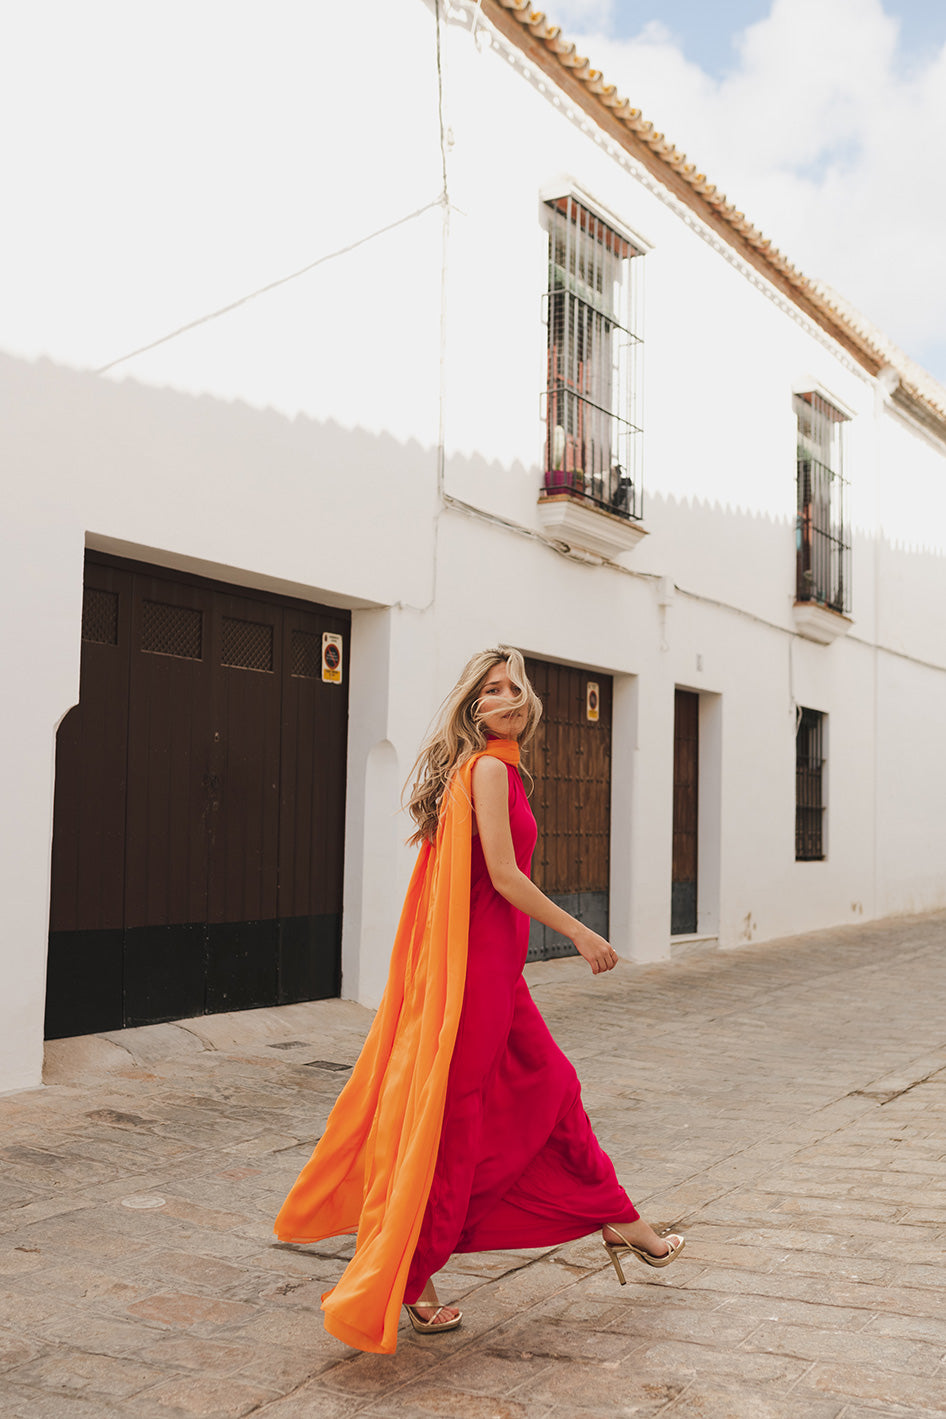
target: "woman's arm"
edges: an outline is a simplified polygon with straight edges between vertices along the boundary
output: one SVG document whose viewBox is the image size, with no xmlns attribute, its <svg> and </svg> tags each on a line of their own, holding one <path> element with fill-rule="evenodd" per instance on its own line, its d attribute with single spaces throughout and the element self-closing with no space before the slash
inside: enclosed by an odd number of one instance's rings
<svg viewBox="0 0 946 1419">
<path fill-rule="evenodd" d="M 551 901 L 519 868 L 516 861 L 509 819 L 509 784 L 506 766 L 501 760 L 483 756 L 474 765 L 472 776 L 472 794 L 477 826 L 489 875 L 495 890 L 515 907 L 539 922 L 571 940 L 596 974 L 613 968 L 619 958 L 608 942 Z"/>
</svg>

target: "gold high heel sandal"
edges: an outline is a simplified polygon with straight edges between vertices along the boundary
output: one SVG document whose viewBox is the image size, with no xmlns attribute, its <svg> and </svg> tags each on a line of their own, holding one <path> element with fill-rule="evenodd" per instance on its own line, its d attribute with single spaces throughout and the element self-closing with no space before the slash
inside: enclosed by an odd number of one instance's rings
<svg viewBox="0 0 946 1419">
<path fill-rule="evenodd" d="M 610 1230 L 623 1238 L 620 1243 L 603 1242 L 621 1285 L 626 1285 L 626 1279 L 619 1258 L 626 1254 L 632 1254 L 644 1264 L 654 1267 L 665 1267 L 675 1260 L 686 1246 L 684 1238 L 676 1234 L 671 1234 L 663 1238 L 668 1244 L 669 1250 L 666 1255 L 656 1256 L 632 1244 L 625 1239 L 618 1228 L 611 1226 Z"/>
<path fill-rule="evenodd" d="M 430 1334 L 442 1333 L 458 1329 L 462 1319 L 462 1311 L 454 1317 L 440 1322 L 438 1318 L 447 1307 L 432 1302 L 423 1304 L 437 1307 L 429 1319 L 425 1319 L 418 1314 L 417 1306 L 405 1304 L 412 1327 L 416 1332 Z"/>
</svg>

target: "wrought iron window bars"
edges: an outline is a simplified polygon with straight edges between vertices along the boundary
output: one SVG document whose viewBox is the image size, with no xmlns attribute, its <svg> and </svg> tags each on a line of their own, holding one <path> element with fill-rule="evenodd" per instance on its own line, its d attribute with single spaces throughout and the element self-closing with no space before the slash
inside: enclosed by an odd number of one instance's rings
<svg viewBox="0 0 946 1419">
<path fill-rule="evenodd" d="M 550 202 L 548 291 L 545 298 L 548 344 L 544 497 L 570 495 L 626 518 L 641 518 L 640 429 L 638 420 L 640 336 L 633 327 L 640 314 L 634 257 L 640 255 L 637 248 L 571 195 Z"/>
<path fill-rule="evenodd" d="M 848 485 L 843 473 L 844 429 L 847 417 L 816 392 L 794 395 L 797 426 L 796 477 L 796 598 L 798 602 L 813 602 L 843 614 L 850 609 L 851 571 L 851 548 L 849 518 L 847 509 Z"/>
</svg>

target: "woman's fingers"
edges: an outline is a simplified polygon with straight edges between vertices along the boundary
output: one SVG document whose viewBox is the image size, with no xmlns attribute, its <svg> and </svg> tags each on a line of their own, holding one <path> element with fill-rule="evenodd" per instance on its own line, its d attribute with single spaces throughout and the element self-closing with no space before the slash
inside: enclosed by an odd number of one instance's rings
<svg viewBox="0 0 946 1419">
<path fill-rule="evenodd" d="M 588 962 L 594 974 L 610 970 L 618 963 L 618 955 L 607 941 L 596 933 L 582 928 L 573 939 L 578 951 Z"/>
<path fill-rule="evenodd" d="M 613 950 L 594 958 L 590 962 L 594 973 L 599 973 L 613 969 L 618 962 L 618 956 Z"/>
</svg>

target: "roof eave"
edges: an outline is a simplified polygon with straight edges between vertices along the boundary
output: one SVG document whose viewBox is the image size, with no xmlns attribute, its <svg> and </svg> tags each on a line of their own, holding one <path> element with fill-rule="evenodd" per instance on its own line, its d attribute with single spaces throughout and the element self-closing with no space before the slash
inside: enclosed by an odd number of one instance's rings
<svg viewBox="0 0 946 1419">
<path fill-rule="evenodd" d="M 890 361 L 882 351 L 816 291 L 814 283 L 790 263 L 679 151 L 660 134 L 590 64 L 546 17 L 523 0 L 480 0 L 482 11 L 500 33 L 516 46 L 612 139 L 655 178 L 814 323 L 824 330 L 871 376 L 877 376 Z M 946 411 L 904 380 L 898 391 L 898 403 L 911 409 L 924 426 L 946 439 Z"/>
</svg>

